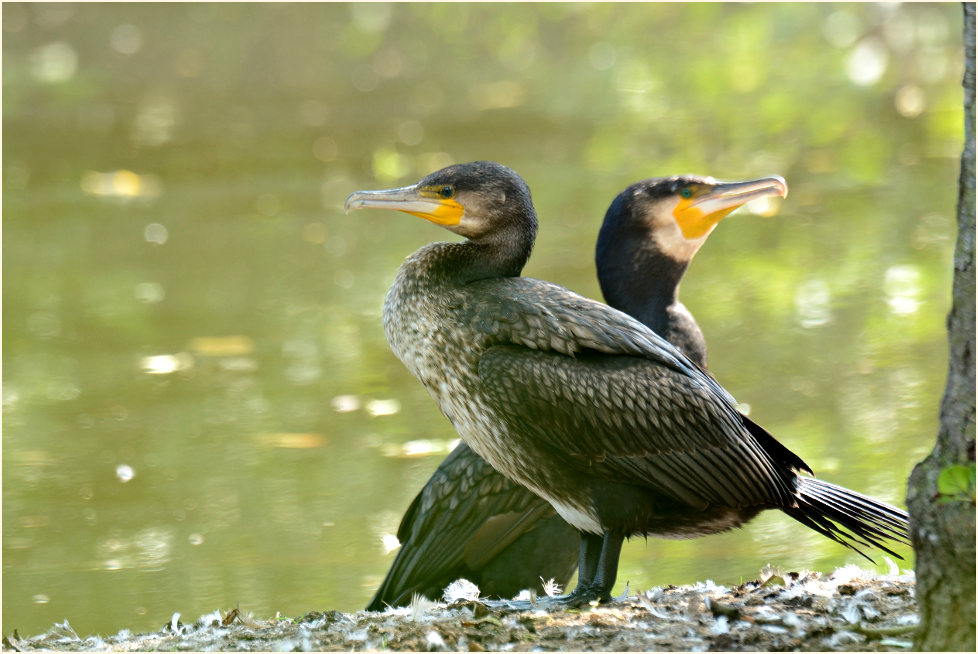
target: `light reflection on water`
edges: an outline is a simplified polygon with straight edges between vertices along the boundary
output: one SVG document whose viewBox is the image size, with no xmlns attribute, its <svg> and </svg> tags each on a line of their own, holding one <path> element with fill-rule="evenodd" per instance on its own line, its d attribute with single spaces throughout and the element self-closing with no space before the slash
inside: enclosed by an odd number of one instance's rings
<svg viewBox="0 0 978 654">
<path fill-rule="evenodd" d="M 401 512 L 457 438 L 425 392 L 390 354 L 379 322 L 383 299 L 397 266 L 412 250 L 445 234 L 402 215 L 343 216 L 343 199 L 353 189 L 405 184 L 452 161 L 500 159 L 528 177 L 541 220 L 540 238 L 527 272 L 597 297 L 591 247 L 607 202 L 626 184 L 649 175 L 695 172 L 731 179 L 779 172 L 792 188 L 787 201 L 738 212 L 717 229 L 683 283 L 682 296 L 708 334 L 712 370 L 757 419 L 801 454 L 823 477 L 900 504 L 909 469 L 932 445 L 945 366 L 944 333 L 960 134 L 957 6 L 451 6 L 363 4 L 348 5 L 4 5 L 4 163 L 3 623 L 30 635 L 66 618 L 81 633 L 156 629 L 178 611 L 188 618 L 236 604 L 259 615 L 363 607 L 387 570 Z M 633 541 L 625 547 L 620 580 L 636 588 L 706 579 L 734 583 L 766 564 L 827 569 L 858 558 L 779 515 L 768 514 L 741 531 L 689 542 Z M 648 33 L 662 35 L 650 54 Z"/>
</svg>

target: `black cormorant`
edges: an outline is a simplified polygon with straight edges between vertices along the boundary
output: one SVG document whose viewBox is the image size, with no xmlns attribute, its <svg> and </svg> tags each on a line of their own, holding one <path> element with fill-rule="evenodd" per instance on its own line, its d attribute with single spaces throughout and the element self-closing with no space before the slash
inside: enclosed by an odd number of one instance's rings
<svg viewBox="0 0 978 654">
<path fill-rule="evenodd" d="M 376 611 L 408 604 L 414 594 L 437 598 L 449 584 L 462 576 L 478 585 L 483 597 L 509 598 L 550 578 L 564 588 L 577 568 L 579 532 L 560 518 L 548 503 L 497 472 L 462 442 L 447 456 L 409 506 L 396 532 L 401 546 L 385 578 L 366 610 Z M 689 264 L 715 224 L 731 210 L 763 194 L 785 195 L 787 188 L 781 178 L 769 178 L 743 183 L 721 183 L 705 177 L 650 178 L 630 185 L 615 198 L 606 212 L 595 250 L 596 269 L 603 294 L 610 305 L 627 312 L 663 336 L 700 367 L 707 368 L 706 342 L 693 316 L 678 300 L 678 286 Z M 686 239 L 667 201 L 679 201 L 684 189 L 695 185 L 723 200 L 714 209 L 702 236 Z"/>
<path fill-rule="evenodd" d="M 552 579 L 564 587 L 577 569 L 579 534 L 558 515 L 550 504 L 496 471 L 462 441 L 441 463 L 412 502 L 402 518 L 397 534 L 401 546 L 384 580 L 366 609 L 380 612 L 388 606 L 406 606 L 415 594 L 439 600 L 448 584 L 463 577 L 479 586 L 481 597 L 511 598 L 523 589 L 538 587 L 542 580 Z"/>
<path fill-rule="evenodd" d="M 465 441 L 495 469 L 548 501 L 581 534 L 577 589 L 558 601 L 572 605 L 610 598 L 623 539 L 636 534 L 685 539 L 720 532 L 741 525 L 765 509 L 776 508 L 831 539 L 860 552 L 858 545 L 872 545 L 897 556 L 882 543 L 888 539 L 907 542 L 907 514 L 859 493 L 798 474 L 809 467 L 762 428 L 737 411 L 732 397 L 711 377 L 660 336 L 629 315 L 550 283 L 520 276 L 535 241 L 536 218 L 526 183 L 512 170 L 489 161 L 447 167 L 404 189 L 354 192 L 345 207 L 397 209 L 434 222 L 465 238 L 461 243 L 431 243 L 411 255 L 400 268 L 384 305 L 384 328 L 393 351 L 426 388 Z M 677 187 L 678 197 L 665 199 L 686 239 L 706 236 L 717 197 L 700 183 Z"/>
</svg>

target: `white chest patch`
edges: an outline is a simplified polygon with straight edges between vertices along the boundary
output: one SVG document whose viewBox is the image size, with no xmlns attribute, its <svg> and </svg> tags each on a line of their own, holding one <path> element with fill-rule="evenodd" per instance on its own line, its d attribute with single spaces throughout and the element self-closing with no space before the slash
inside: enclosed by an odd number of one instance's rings
<svg viewBox="0 0 978 654">
<path fill-rule="evenodd" d="M 579 530 L 590 533 L 601 535 L 603 530 L 599 522 L 589 513 L 582 511 L 576 507 L 570 505 L 562 504 L 549 498 L 545 498 L 552 504 L 562 518 L 567 522 Z"/>
</svg>

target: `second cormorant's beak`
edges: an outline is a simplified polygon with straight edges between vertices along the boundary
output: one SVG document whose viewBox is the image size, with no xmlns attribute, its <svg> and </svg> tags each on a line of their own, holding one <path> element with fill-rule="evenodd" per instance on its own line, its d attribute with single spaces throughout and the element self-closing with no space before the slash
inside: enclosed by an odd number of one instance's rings
<svg viewBox="0 0 978 654">
<path fill-rule="evenodd" d="M 756 180 L 740 182 L 719 182 L 684 188 L 673 214 L 685 238 L 690 240 L 706 236 L 725 217 L 736 209 L 749 201 L 768 196 L 786 197 L 788 190 L 785 180 L 779 176 L 772 176 Z"/>
<path fill-rule="evenodd" d="M 441 226 L 453 226 L 458 225 L 464 212 L 464 207 L 451 197 L 446 197 L 441 188 L 427 188 L 414 185 L 406 187 L 388 190 L 368 191 L 355 191 L 347 198 L 344 209 L 348 214 L 351 209 L 371 208 L 390 209 L 405 212 L 430 221 Z"/>
</svg>

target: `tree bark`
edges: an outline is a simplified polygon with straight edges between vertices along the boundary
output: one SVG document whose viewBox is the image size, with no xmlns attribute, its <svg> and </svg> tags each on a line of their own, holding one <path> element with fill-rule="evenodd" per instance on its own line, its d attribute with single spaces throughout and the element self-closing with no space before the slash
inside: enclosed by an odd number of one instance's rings
<svg viewBox="0 0 978 654">
<path fill-rule="evenodd" d="M 911 518 L 911 537 L 916 557 L 916 592 L 921 620 L 914 647 L 928 651 L 976 651 L 975 488 L 959 483 L 954 488 L 965 491 L 948 494 L 949 471 L 966 482 L 968 469 L 973 480 L 975 456 L 975 191 L 975 3 L 964 3 L 964 75 L 965 145 L 961 161 L 958 202 L 958 235 L 954 258 L 953 301 L 948 320 L 950 357 L 948 378 L 940 413 L 940 426 L 935 447 L 931 454 L 914 468 L 909 481 L 907 502 Z"/>
</svg>

